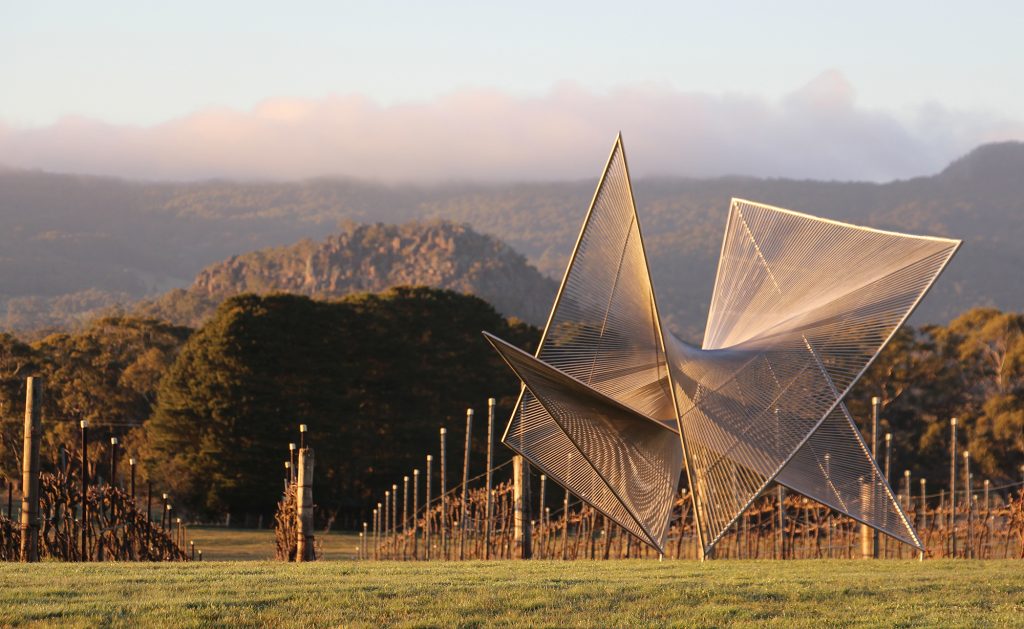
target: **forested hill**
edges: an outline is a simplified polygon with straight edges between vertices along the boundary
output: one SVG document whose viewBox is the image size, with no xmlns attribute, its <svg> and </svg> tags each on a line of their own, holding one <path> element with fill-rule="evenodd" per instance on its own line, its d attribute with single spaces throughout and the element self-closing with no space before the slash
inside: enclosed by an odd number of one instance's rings
<svg viewBox="0 0 1024 629">
<path fill-rule="evenodd" d="M 322 179 L 288 183 L 245 183 L 218 181 L 181 184 L 134 182 L 41 173 L 0 171 L 0 313 L 6 312 L 6 327 L 23 329 L 65 322 L 76 313 L 88 314 L 115 300 L 125 303 L 175 287 L 186 287 L 205 266 L 249 251 L 292 244 L 304 238 L 324 239 L 337 231 L 342 221 L 400 223 L 415 219 L 444 218 L 502 239 L 546 274 L 557 278 L 563 271 L 599 173 L 584 182 L 391 186 L 341 179 Z M 933 176 L 883 184 L 731 178 L 704 180 L 675 178 L 641 179 L 633 182 L 660 304 L 672 326 L 691 339 L 698 337 L 706 316 L 729 198 L 741 197 L 833 218 L 890 229 L 958 237 L 967 241 L 950 268 L 923 303 L 916 322 L 944 322 L 973 305 L 992 305 L 1008 310 L 1024 310 L 1024 305 L 1024 178 L 1024 143 L 986 144 Z"/>
<path fill-rule="evenodd" d="M 143 302 L 137 309 L 137 313 L 184 325 L 199 326 L 228 297 L 242 293 L 265 294 L 279 292 L 295 293 L 320 298 L 334 298 L 358 292 L 378 292 L 394 286 L 421 285 L 475 295 L 494 305 L 499 312 L 540 326 L 544 323 L 557 287 L 555 281 L 542 275 L 519 254 L 497 239 L 479 234 L 465 226 L 443 221 L 431 221 L 389 225 L 378 224 L 368 225 L 349 224 L 323 241 L 304 240 L 289 246 L 263 249 L 230 258 L 204 268 L 188 289 L 175 289 L 155 299 Z"/>
</svg>

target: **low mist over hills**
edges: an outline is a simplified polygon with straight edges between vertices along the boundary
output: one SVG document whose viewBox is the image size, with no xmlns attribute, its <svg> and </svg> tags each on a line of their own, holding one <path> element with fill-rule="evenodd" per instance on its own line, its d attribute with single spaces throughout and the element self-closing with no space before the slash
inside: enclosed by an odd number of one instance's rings
<svg viewBox="0 0 1024 629">
<path fill-rule="evenodd" d="M 555 281 L 542 275 L 519 254 L 494 238 L 481 235 L 466 227 L 442 221 L 413 222 L 400 225 L 347 225 L 341 232 L 321 241 L 303 240 L 290 246 L 257 250 L 216 263 L 202 270 L 188 289 L 176 289 L 140 305 L 138 313 L 185 325 L 198 326 L 228 297 L 241 293 L 260 293 L 288 292 L 320 298 L 335 298 L 358 292 L 380 292 L 390 287 L 420 285 L 476 295 L 486 300 L 502 313 L 535 324 L 543 324 L 557 288 Z"/>
<path fill-rule="evenodd" d="M 393 270 L 404 281 L 413 260 L 401 245 L 387 255 L 410 260 L 406 270 L 383 262 L 384 276 L 371 281 L 360 257 L 333 257 L 327 250 L 347 237 L 346 221 L 396 223 L 426 219 L 445 219 L 500 238 L 553 279 L 563 271 L 599 173 L 588 181 L 486 185 L 387 186 L 349 180 L 314 180 L 291 183 L 243 183 L 219 181 L 189 184 L 146 183 L 33 172 L 0 171 L 0 299 L 5 327 L 23 330 L 70 324 L 115 303 L 124 304 L 190 285 L 203 268 L 238 255 L 201 278 L 188 294 L 218 296 L 219 278 L 230 278 L 250 288 L 275 285 L 268 276 L 277 272 L 282 289 L 325 295 L 350 281 L 387 282 Z M 658 297 L 670 325 L 691 339 L 699 339 L 708 306 L 729 198 L 740 197 L 842 220 L 889 229 L 963 238 L 966 244 L 914 318 L 919 322 L 944 322 L 973 305 L 992 305 L 1008 310 L 1024 310 L 1024 305 L 1024 173 L 1024 143 L 984 145 L 934 176 L 881 184 L 743 178 L 693 179 L 641 179 L 633 182 Z M 484 286 L 495 277 L 481 270 L 469 284 L 504 311 L 537 321 L 535 309 L 544 312 L 551 303 L 505 305 L 496 296 L 503 288 Z M 248 251 L 295 245 L 260 273 L 267 277 L 247 278 L 240 267 L 278 255 Z M 334 275 L 306 277 L 305 262 L 322 244 L 321 259 L 331 261 Z M 469 258 L 489 248 L 460 247 L 460 268 L 470 269 Z M 373 249 L 355 247 L 352 255 L 373 257 Z M 335 241 L 293 244 L 304 239 L 326 240 L 341 230 Z"/>
</svg>

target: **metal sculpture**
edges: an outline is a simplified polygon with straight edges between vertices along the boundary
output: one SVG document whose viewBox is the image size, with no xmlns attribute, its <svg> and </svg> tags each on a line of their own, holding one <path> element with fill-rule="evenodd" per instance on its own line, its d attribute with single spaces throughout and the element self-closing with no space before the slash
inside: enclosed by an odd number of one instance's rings
<svg viewBox="0 0 1024 629">
<path fill-rule="evenodd" d="M 921 543 L 841 400 L 921 300 L 961 244 L 958 240 L 916 236 L 860 227 L 738 199 L 732 200 L 702 348 L 690 346 L 663 328 L 660 321 L 620 135 L 615 142 L 574 249 L 535 357 L 488 334 L 484 335 L 525 384 L 502 441 L 591 506 L 662 552 L 681 472 L 685 470 L 695 503 L 695 516 L 701 548 L 706 556 L 752 502 L 776 482 L 920 549 Z"/>
</svg>

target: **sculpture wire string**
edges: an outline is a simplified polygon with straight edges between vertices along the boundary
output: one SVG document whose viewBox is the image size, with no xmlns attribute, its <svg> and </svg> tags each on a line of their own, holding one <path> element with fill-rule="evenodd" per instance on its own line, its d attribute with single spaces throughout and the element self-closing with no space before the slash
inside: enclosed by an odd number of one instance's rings
<svg viewBox="0 0 1024 629">
<path fill-rule="evenodd" d="M 707 554 L 758 496 L 775 481 L 918 548 L 921 544 L 841 401 L 945 268 L 961 243 L 956 240 L 908 235 L 855 226 L 743 200 L 732 200 L 703 345 L 694 348 L 661 328 L 620 136 L 614 146 L 577 241 L 535 359 L 492 337 L 488 338 L 525 385 L 503 440 L 571 492 L 659 550 L 667 533 L 670 506 L 683 466 L 692 485 L 702 546 Z"/>
</svg>

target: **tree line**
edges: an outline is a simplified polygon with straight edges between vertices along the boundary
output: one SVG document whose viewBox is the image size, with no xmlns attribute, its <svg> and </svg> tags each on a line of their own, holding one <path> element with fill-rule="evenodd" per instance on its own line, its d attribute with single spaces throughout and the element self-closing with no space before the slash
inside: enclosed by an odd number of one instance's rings
<svg viewBox="0 0 1024 629">
<path fill-rule="evenodd" d="M 18 479 L 24 378 L 36 374 L 46 379 L 44 452 L 56 452 L 60 443 L 74 451 L 79 420 L 88 419 L 92 430 L 119 437 L 127 453 L 141 461 L 140 474 L 174 495 L 176 503 L 201 519 L 248 513 L 271 513 L 281 491 L 288 441 L 294 441 L 298 424 L 308 424 L 317 450 L 317 503 L 326 513 L 365 508 L 395 480 L 421 464 L 420 457 L 435 443 L 438 426 L 447 426 L 454 444 L 463 440 L 465 408 L 483 410 L 487 397 L 498 398 L 500 424 L 508 417 L 520 384 L 480 337 L 480 330 L 489 330 L 528 350 L 534 350 L 540 330 L 500 316 L 489 304 L 475 297 L 429 288 L 395 288 L 383 293 L 354 295 L 329 302 L 293 295 L 243 295 L 227 299 L 207 323 L 195 330 L 151 319 L 122 316 L 97 319 L 78 333 L 53 335 L 29 344 L 9 334 L 0 335 L 0 475 Z M 974 308 L 945 326 L 904 327 L 847 398 L 852 414 L 866 427 L 872 395 L 882 397 L 882 432 L 892 432 L 894 476 L 906 468 L 938 490 L 948 477 L 949 418 L 958 417 L 960 447 L 969 449 L 981 475 L 997 483 L 1021 480 L 1024 454 L 1024 314 Z M 483 440 L 477 438 L 472 467 L 483 468 Z M 94 457 L 107 457 L 101 438 Z M 449 464 L 461 467 L 461 454 L 456 452 Z"/>
</svg>

